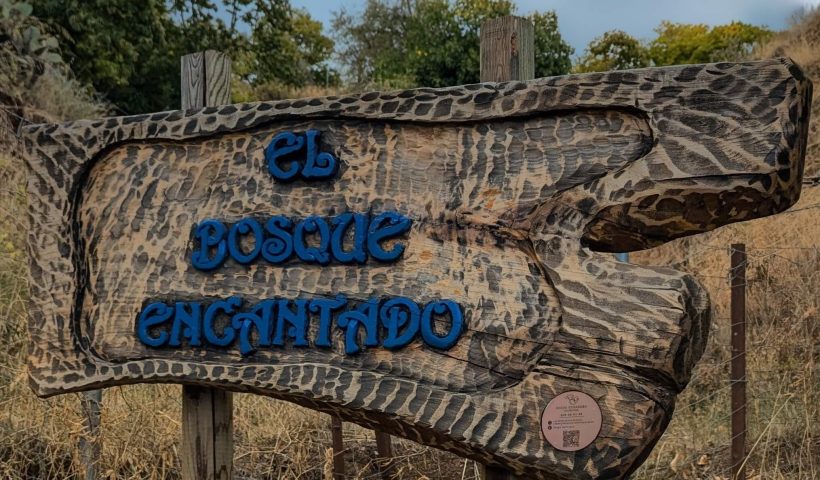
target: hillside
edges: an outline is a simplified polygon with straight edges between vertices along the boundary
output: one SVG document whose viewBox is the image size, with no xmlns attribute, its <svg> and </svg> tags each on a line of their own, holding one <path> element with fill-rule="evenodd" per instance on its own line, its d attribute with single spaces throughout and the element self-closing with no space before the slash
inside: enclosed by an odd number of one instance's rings
<svg viewBox="0 0 820 480">
<path fill-rule="evenodd" d="M 755 54 L 761 58 L 791 56 L 816 83 L 802 200 L 789 211 L 775 217 L 727 227 L 695 238 L 682 239 L 658 248 L 631 254 L 631 261 L 649 265 L 669 265 L 694 273 L 708 288 L 716 310 L 708 350 L 680 401 L 668 430 L 635 479 L 728 479 L 729 437 L 729 256 L 731 243 L 745 243 L 750 254 L 748 270 L 748 303 L 749 477 L 760 479 L 820 479 L 820 385 L 817 366 L 820 353 L 820 187 L 820 54 L 820 13 L 814 13 L 773 39 Z M 107 109 L 62 72 L 26 77 L 26 88 L 20 88 L 19 79 L 0 78 L 0 478 L 63 478 L 80 474 L 77 445 L 84 425 L 77 394 L 40 401 L 28 387 L 25 369 L 25 336 L 26 268 L 24 254 L 26 205 L 22 166 L 15 137 L 20 122 L 54 121 L 102 115 Z M 180 387 L 145 385 L 113 388 L 106 391 L 103 412 L 103 447 L 101 471 L 105 478 L 178 478 L 177 452 L 180 439 Z M 326 416 L 285 403 L 252 395 L 237 395 L 235 414 L 236 467 L 241 475 L 256 478 L 323 478 L 331 434 Z M 453 456 L 404 441 L 395 442 L 401 478 L 472 478 L 472 466 Z M 346 424 L 345 437 L 349 460 L 366 475 L 372 473 L 375 444 L 372 432 Z"/>
</svg>

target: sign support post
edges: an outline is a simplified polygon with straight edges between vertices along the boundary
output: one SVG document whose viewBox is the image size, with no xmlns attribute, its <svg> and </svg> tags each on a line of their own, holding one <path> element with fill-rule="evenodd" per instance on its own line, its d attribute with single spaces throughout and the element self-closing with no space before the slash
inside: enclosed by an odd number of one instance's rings
<svg viewBox="0 0 820 480">
<path fill-rule="evenodd" d="M 333 455 L 333 474 L 334 480 L 343 480 L 347 477 L 346 473 L 344 453 L 343 439 L 342 435 L 343 427 L 341 419 L 337 416 L 331 414 L 331 432 Z"/>
<path fill-rule="evenodd" d="M 208 480 L 213 479 L 228 480 L 233 478 L 232 459 L 233 455 L 232 392 L 215 388 L 183 385 L 182 424 L 183 433 L 181 454 L 182 478 L 188 480 L 201 479 Z M 181 108 L 189 109 L 228 104 L 230 100 L 230 84 L 231 78 L 230 59 L 224 54 L 213 50 L 183 56 L 181 60 Z"/>
<path fill-rule="evenodd" d="M 86 418 L 86 435 L 81 438 L 79 447 L 81 454 L 81 460 L 85 473 L 85 480 L 93 480 L 98 478 L 98 463 L 100 459 L 102 449 L 100 431 L 100 426 L 102 395 L 102 389 L 97 389 L 87 392 L 83 392 L 81 399 L 81 404 L 82 410 Z"/>
<path fill-rule="evenodd" d="M 489 82 L 525 81 L 535 78 L 535 63 L 534 26 L 527 18 L 513 16 L 505 16 L 485 21 L 482 25 L 480 31 L 480 82 Z"/>
<path fill-rule="evenodd" d="M 506 16 L 485 21 L 482 25 L 480 31 L 480 82 L 526 81 L 535 78 L 535 65 L 534 26 L 527 18 L 512 16 Z M 482 480 L 515 480 L 516 476 L 509 471 L 491 466 L 483 466 L 480 470 Z"/>
<path fill-rule="evenodd" d="M 394 478 L 394 466 L 392 450 L 392 442 L 390 434 L 387 433 L 380 430 L 375 430 L 375 436 L 377 447 L 377 453 L 379 461 L 379 468 L 381 472 L 381 478 L 384 480 L 389 480 Z"/>
</svg>

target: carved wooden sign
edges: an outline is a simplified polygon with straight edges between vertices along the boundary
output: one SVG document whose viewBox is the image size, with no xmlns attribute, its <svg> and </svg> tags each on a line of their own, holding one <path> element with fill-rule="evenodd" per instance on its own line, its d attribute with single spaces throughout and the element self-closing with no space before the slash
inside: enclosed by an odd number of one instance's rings
<svg viewBox="0 0 820 480">
<path fill-rule="evenodd" d="M 648 454 L 671 418 L 676 394 L 684 388 L 703 349 L 709 326 L 709 304 L 704 289 L 689 275 L 672 270 L 619 263 L 601 252 L 637 250 L 727 224 L 781 212 L 798 200 L 812 85 L 789 60 L 718 64 L 581 75 L 518 82 L 261 103 L 31 127 L 24 132 L 29 170 L 31 304 L 29 372 L 34 390 L 43 396 L 128 383 L 167 382 L 210 385 L 277 397 L 536 478 L 614 478 L 628 475 Z"/>
</svg>

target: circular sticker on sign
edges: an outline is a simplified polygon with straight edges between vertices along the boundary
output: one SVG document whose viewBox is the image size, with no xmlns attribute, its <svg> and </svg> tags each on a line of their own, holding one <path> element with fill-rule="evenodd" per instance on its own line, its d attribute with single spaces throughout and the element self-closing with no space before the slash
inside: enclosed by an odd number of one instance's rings
<svg viewBox="0 0 820 480">
<path fill-rule="evenodd" d="M 579 391 L 567 391 L 557 396 L 551 400 L 543 412 L 541 422 L 541 427 L 544 437 L 554 448 L 564 451 L 575 451 L 585 448 L 595 440 L 600 433 L 602 422 L 602 415 L 598 403 L 589 395 Z"/>
</svg>

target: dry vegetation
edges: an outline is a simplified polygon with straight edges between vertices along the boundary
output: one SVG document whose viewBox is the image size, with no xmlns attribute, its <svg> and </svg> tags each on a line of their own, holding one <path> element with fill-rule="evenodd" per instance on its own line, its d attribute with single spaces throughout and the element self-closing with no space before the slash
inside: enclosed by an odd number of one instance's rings
<svg viewBox="0 0 820 480">
<path fill-rule="evenodd" d="M 820 384 L 818 380 L 817 360 L 820 353 L 820 221 L 820 109 L 820 13 L 814 12 L 775 38 L 757 52 L 760 58 L 789 56 L 802 66 L 815 83 L 809 144 L 804 175 L 805 181 L 800 201 L 786 213 L 774 217 L 724 227 L 708 234 L 676 241 L 652 250 L 633 254 L 631 260 L 641 264 L 668 265 L 694 273 L 709 289 L 715 312 L 707 351 L 694 373 L 692 382 L 678 399 L 675 415 L 668 429 L 648 460 L 635 476 L 640 479 L 686 478 L 729 479 L 730 405 L 730 335 L 729 304 L 730 244 L 745 243 L 749 252 L 747 271 L 747 388 L 748 402 L 747 464 L 749 477 L 756 479 L 820 479 Z"/>
<path fill-rule="evenodd" d="M 731 226 L 693 239 L 684 239 L 631 257 L 634 262 L 672 266 L 695 273 L 709 289 L 716 309 L 708 350 L 687 390 L 680 396 L 676 414 L 664 437 L 635 477 L 641 479 L 729 479 L 729 379 L 728 260 L 730 243 L 745 242 L 750 251 L 748 297 L 749 474 L 754 479 L 820 479 L 820 433 L 818 429 L 820 394 L 817 373 L 820 272 L 820 221 L 820 186 L 805 185 L 802 199 L 790 212 L 774 218 Z M 0 115 L 0 172 L 0 478 L 62 478 L 80 475 L 77 445 L 83 433 L 83 418 L 77 394 L 40 401 L 29 390 L 25 369 L 25 264 L 23 250 L 26 208 L 21 163 L 13 148 L 14 117 Z M 180 439 L 180 387 L 145 385 L 111 388 L 105 392 L 102 425 L 103 448 L 100 471 L 105 478 L 177 478 L 179 470 L 177 451 Z M 330 441 L 327 417 L 286 403 L 252 395 L 237 395 L 235 414 L 236 466 L 241 477 L 318 479 L 326 476 Z M 100 112 L 104 108 L 83 96 L 69 95 L 70 81 L 51 78 L 31 103 L 18 102 L 12 114 L 66 119 Z M 792 56 L 815 80 L 820 78 L 820 15 L 814 14 L 776 38 L 760 52 L 760 56 Z M 463 459 L 405 441 L 395 442 L 401 478 L 462 478 Z M 346 423 L 349 469 L 365 479 L 375 473 L 373 433 Z M 820 135 L 817 122 L 813 121 L 806 176 L 820 176 Z M 814 103 L 813 119 L 820 119 L 820 104 Z M 471 461 L 463 478 L 474 478 Z"/>
</svg>

